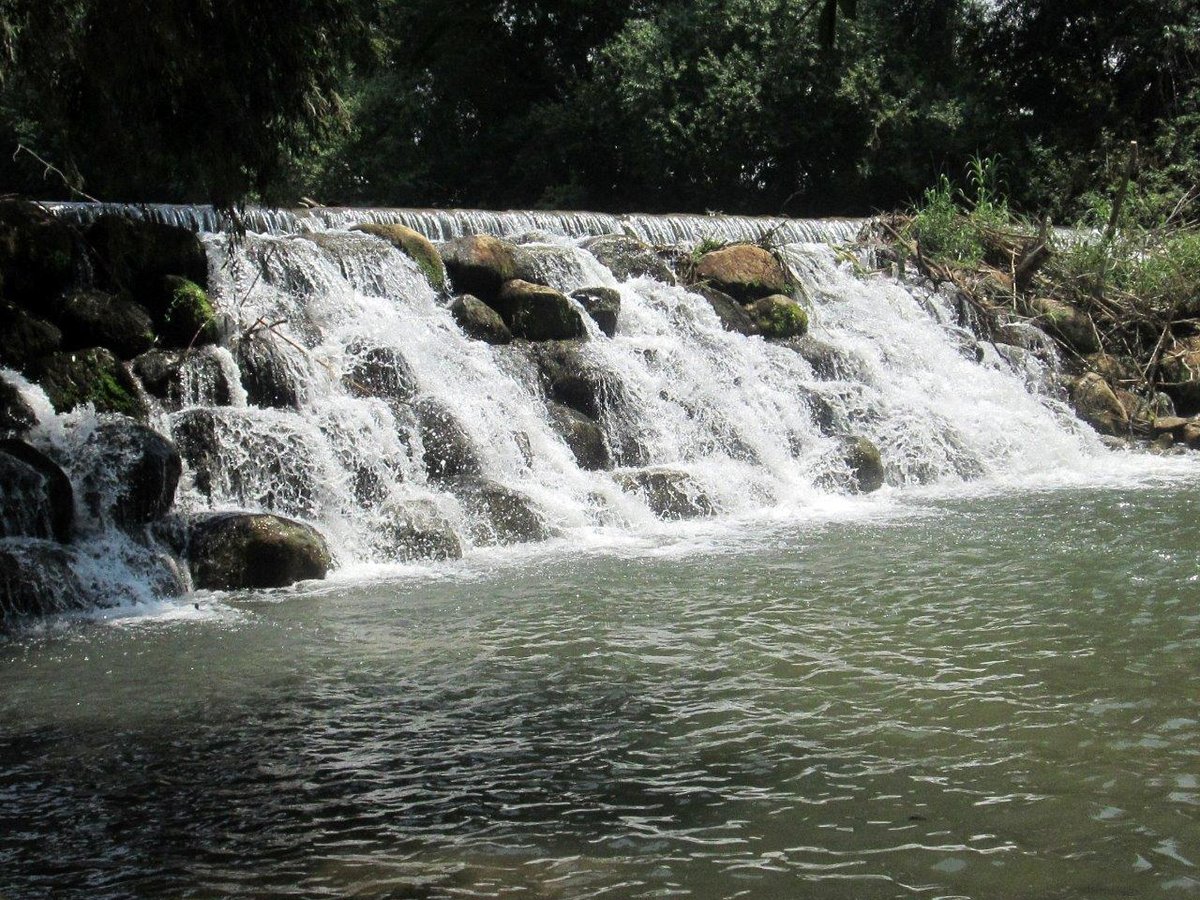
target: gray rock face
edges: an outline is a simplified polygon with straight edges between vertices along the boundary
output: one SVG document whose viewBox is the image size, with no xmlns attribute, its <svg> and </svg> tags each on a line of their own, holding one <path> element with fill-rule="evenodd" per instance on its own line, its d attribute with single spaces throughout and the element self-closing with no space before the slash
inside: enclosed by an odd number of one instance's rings
<svg viewBox="0 0 1200 900">
<path fill-rule="evenodd" d="M 397 558 L 401 560 L 431 559 L 438 560 L 462 558 L 462 545 L 450 522 L 443 517 L 432 504 L 422 501 L 410 501 L 396 507 L 388 531 L 389 543 L 393 545 Z"/>
<path fill-rule="evenodd" d="M 570 342 L 550 342 L 531 347 L 530 352 L 548 396 L 555 401 L 578 411 L 594 420 L 599 420 L 604 406 L 605 385 L 603 375 L 585 360 L 578 346 Z"/>
<path fill-rule="evenodd" d="M 304 580 L 324 578 L 331 564 L 331 557 L 325 541 L 320 533 L 307 524 L 269 514 L 232 513 L 215 515 L 201 520 L 192 525 L 188 543 L 188 561 L 196 588 L 227 590 L 282 587 Z"/>
<path fill-rule="evenodd" d="M 494 345 L 502 345 L 510 343 L 512 339 L 512 333 L 497 312 L 478 298 L 467 293 L 456 298 L 450 308 L 452 316 L 467 336 Z"/>
<path fill-rule="evenodd" d="M 582 244 L 596 259 L 608 268 L 619 281 L 640 277 L 647 277 L 669 284 L 675 284 L 675 278 L 669 266 L 649 246 L 634 238 L 623 235 L 604 235 L 586 239 Z"/>
<path fill-rule="evenodd" d="M 612 458 L 604 436 L 604 432 L 597 422 L 574 409 L 551 401 L 549 407 L 551 424 L 572 451 L 580 467 L 589 470 L 600 470 L 612 468 Z"/>
<path fill-rule="evenodd" d="M 0 440 L 0 537 L 28 537 L 68 541 L 71 537 L 74 514 L 74 492 L 69 478 L 56 463 L 39 450 L 20 440 Z"/>
<path fill-rule="evenodd" d="M 9 630 L 23 618 L 47 615 L 85 607 L 88 603 L 84 588 L 72 568 L 72 554 L 70 550 L 56 543 L 38 540 L 0 540 L 0 632 Z"/>
<path fill-rule="evenodd" d="M 616 333 L 621 301 L 619 292 L 611 288 L 599 287 L 585 287 L 572 292 L 571 297 L 581 304 L 603 333 L 610 338 Z"/>
<path fill-rule="evenodd" d="M 481 475 L 482 468 L 477 451 L 465 429 L 448 407 L 439 401 L 431 398 L 426 398 L 415 404 L 414 411 L 417 417 L 424 453 L 424 461 L 427 473 L 433 479 L 447 479 Z"/>
<path fill-rule="evenodd" d="M 182 470 L 181 456 L 170 440 L 145 425 L 132 421 L 104 422 L 90 435 L 80 452 L 79 465 L 83 472 L 82 479 L 84 501 L 96 516 L 107 518 L 122 526 L 133 527 L 144 525 L 165 515 L 171 509 Z"/>
<path fill-rule="evenodd" d="M 619 486 L 626 492 L 639 495 L 657 517 L 666 520 L 677 520 L 710 516 L 716 513 L 715 503 L 687 473 L 671 469 L 651 468 L 618 472 L 614 476 Z"/>
<path fill-rule="evenodd" d="M 723 328 L 728 331 L 748 336 L 760 335 L 759 327 L 750 314 L 735 300 L 727 294 L 709 286 L 701 284 L 688 289 L 707 300 L 721 322 Z"/>
<path fill-rule="evenodd" d="M 801 337 L 797 337 L 777 342 L 780 346 L 784 346 L 796 352 L 809 363 L 816 378 L 823 380 L 860 380 L 863 376 L 863 364 L 848 353 L 832 345 L 806 334 Z"/>
<path fill-rule="evenodd" d="M 472 535 L 479 544 L 509 544 L 547 540 L 551 532 L 531 499 L 523 494 L 492 481 L 480 478 L 460 478 L 451 483 L 450 487 L 475 520 Z"/>
<path fill-rule="evenodd" d="M 374 397 L 406 403 L 416 395 L 417 379 L 410 366 L 397 349 L 380 346 L 368 346 L 360 342 L 346 349 L 351 361 L 343 381 L 351 394 L 362 397 Z"/>
</svg>

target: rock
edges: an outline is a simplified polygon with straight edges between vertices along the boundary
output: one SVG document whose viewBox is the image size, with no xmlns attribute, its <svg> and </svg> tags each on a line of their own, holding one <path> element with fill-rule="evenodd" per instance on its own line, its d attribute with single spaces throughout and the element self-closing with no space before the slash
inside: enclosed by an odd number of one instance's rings
<svg viewBox="0 0 1200 900">
<path fill-rule="evenodd" d="M 426 397 L 415 405 L 414 410 L 418 420 L 422 444 L 424 448 L 424 462 L 428 475 L 435 479 L 447 479 L 481 475 L 482 467 L 478 454 L 465 429 L 448 407 L 440 401 Z"/>
<path fill-rule="evenodd" d="M 399 402 L 407 402 L 415 396 L 417 387 L 416 376 L 402 354 L 394 348 L 383 346 L 370 346 L 359 340 L 346 349 L 347 355 L 352 362 L 342 381 L 351 394 L 361 397 L 374 397 Z"/>
<path fill-rule="evenodd" d="M 668 284 L 675 284 L 675 278 L 670 268 L 655 252 L 651 247 L 636 239 L 625 235 L 602 235 L 584 240 L 581 246 L 592 254 L 598 261 L 609 269 L 619 281 L 640 277 L 647 277 Z"/>
<path fill-rule="evenodd" d="M 760 335 L 760 329 L 754 319 L 740 304 L 727 294 L 703 284 L 690 286 L 689 290 L 703 297 L 710 305 L 720 320 L 724 330 L 748 336 Z"/>
<path fill-rule="evenodd" d="M 394 546 L 398 559 L 406 561 L 417 559 L 457 559 L 462 557 L 461 542 L 448 520 L 439 513 L 431 503 L 417 500 L 407 502 L 395 508 L 388 530 L 389 542 Z"/>
<path fill-rule="evenodd" d="M 57 412 L 66 412 L 84 404 L 91 403 L 99 413 L 118 413 L 139 419 L 148 416 L 148 408 L 138 392 L 138 386 L 127 368 L 105 348 L 92 348 L 72 353 L 60 352 L 43 357 L 34 364 L 31 374 L 47 395 Z"/>
<path fill-rule="evenodd" d="M 1152 404 L 1145 398 L 1117 386 L 1113 391 L 1122 407 L 1129 421 L 1133 431 L 1140 434 L 1148 433 L 1150 427 L 1156 416 Z"/>
<path fill-rule="evenodd" d="M 1163 357 L 1160 377 L 1163 391 L 1171 398 L 1179 414 L 1189 416 L 1200 412 L 1200 337 L 1193 337 L 1176 343 Z"/>
<path fill-rule="evenodd" d="M 1196 450 L 1200 450 L 1200 423 L 1191 422 L 1182 429 L 1177 439 L 1190 449 Z"/>
<path fill-rule="evenodd" d="M 1100 347 L 1095 328 L 1090 317 L 1073 306 L 1062 301 L 1046 298 L 1036 298 L 1029 303 L 1029 311 L 1053 334 L 1078 353 L 1086 355 L 1096 353 Z"/>
<path fill-rule="evenodd" d="M 1009 321 L 996 326 L 994 335 L 996 343 L 1014 346 L 1034 354 L 1038 358 L 1044 361 L 1050 360 L 1057 355 L 1053 340 L 1045 331 L 1026 321 Z"/>
<path fill-rule="evenodd" d="M 800 337 L 779 342 L 781 346 L 785 346 L 799 354 L 812 368 L 814 376 L 821 380 L 858 380 L 862 374 L 862 368 L 860 364 L 841 349 L 806 334 Z"/>
<path fill-rule="evenodd" d="M 400 224 L 385 225 L 368 223 L 352 226 L 351 231 L 360 231 L 381 238 L 414 260 L 432 287 L 439 291 L 444 290 L 446 278 L 446 268 L 441 255 L 431 241 L 419 232 Z"/>
<path fill-rule="evenodd" d="M 786 276 L 780 263 L 769 251 L 752 244 L 738 244 L 705 253 L 696 267 L 696 277 L 743 303 L 776 294 L 786 294 L 788 290 Z"/>
<path fill-rule="evenodd" d="M 688 473 L 669 469 L 651 468 L 613 473 L 621 489 L 640 496 L 658 518 L 666 520 L 677 520 L 715 515 L 715 505 Z"/>
<path fill-rule="evenodd" d="M 578 285 L 584 281 L 586 274 L 578 253 L 574 248 L 555 244 L 535 244 L 517 247 L 515 258 L 516 265 L 514 279 L 526 281 L 534 284 L 550 286 L 568 284 Z"/>
<path fill-rule="evenodd" d="M 181 455 L 172 442 L 146 425 L 133 421 L 113 421 L 100 424 L 87 439 L 80 451 L 77 466 L 83 473 L 81 479 L 83 496 L 88 508 L 99 518 L 111 520 L 122 527 L 139 527 L 164 516 L 173 505 L 176 490 L 182 471 Z"/>
<path fill-rule="evenodd" d="M 563 294 L 551 288 L 521 280 L 515 279 L 504 283 L 493 305 L 503 318 L 514 336 L 534 341 L 559 340 L 585 338 L 587 333 L 581 314 Z"/>
<path fill-rule="evenodd" d="M 229 590 L 283 587 L 304 580 L 324 578 L 331 565 L 331 557 L 324 538 L 317 530 L 306 524 L 279 516 L 259 513 L 228 513 L 207 517 L 192 525 L 188 543 L 188 560 L 195 587 L 202 589 Z"/>
<path fill-rule="evenodd" d="M 1097 373 L 1088 373 L 1075 381 L 1071 390 L 1071 400 L 1078 416 L 1102 434 L 1111 435 L 1127 435 L 1131 429 L 1128 414 L 1107 382 Z"/>
<path fill-rule="evenodd" d="M 27 537 L 51 539 L 63 542 L 70 540 L 74 515 L 74 492 L 69 478 L 56 463 L 39 450 L 19 440 L 0 440 L 0 537 Z"/>
<path fill-rule="evenodd" d="M 48 321 L 36 317 L 15 304 L 0 299 L 0 363 L 25 373 L 32 371 L 37 360 L 60 349 L 62 342 L 62 334 L 59 328 Z"/>
<path fill-rule="evenodd" d="M 267 428 L 263 427 L 263 412 L 254 409 L 204 408 L 186 410 L 171 417 L 172 434 L 176 447 L 189 467 L 196 490 L 218 503 L 246 507 L 260 507 L 287 515 L 315 519 L 320 508 L 322 492 L 327 489 L 327 478 L 315 451 L 313 439 L 299 418 L 286 414 L 274 414 Z"/>
<path fill-rule="evenodd" d="M 71 293 L 58 305 L 56 317 L 62 333 L 64 350 L 77 350 L 98 346 L 110 349 L 119 359 L 130 359 L 148 350 L 154 345 L 156 338 L 151 317 L 144 308 L 126 298 L 98 291 L 88 290 Z"/>
<path fill-rule="evenodd" d="M 17 200 L 0 200 L 0 271 L 3 275 L 4 297 L 34 311 L 80 281 L 85 268 L 82 247 L 73 229 L 36 204 Z"/>
<path fill-rule="evenodd" d="M 152 350 L 132 360 L 132 369 L 148 394 L 156 398 L 169 410 L 176 411 L 186 406 L 227 406 L 233 402 L 234 389 L 229 370 L 217 354 L 226 352 L 210 346 L 189 351 L 181 350 Z"/>
<path fill-rule="evenodd" d="M 485 235 L 470 235 L 441 244 L 439 250 L 456 292 L 476 295 L 488 303 L 497 295 L 503 283 L 516 277 L 518 248 L 509 242 Z"/>
<path fill-rule="evenodd" d="M 0 631 L 9 630 L 23 618 L 48 615 L 85 607 L 87 593 L 72 568 L 73 555 L 69 549 L 53 542 L 32 540 L 0 540 Z"/>
<path fill-rule="evenodd" d="M 607 393 L 604 376 L 584 359 L 578 346 L 569 342 L 548 342 L 531 347 L 531 355 L 539 371 L 544 388 L 550 398 L 581 413 L 594 420 L 600 420 L 604 407 L 604 399 Z"/>
<path fill-rule="evenodd" d="M 614 289 L 602 287 L 588 287 L 573 291 L 570 296 L 584 308 L 600 329 L 606 336 L 613 337 L 616 332 L 621 300 L 620 293 Z"/>
<path fill-rule="evenodd" d="M 602 429 L 596 421 L 574 409 L 557 403 L 552 402 L 548 404 L 551 424 L 554 429 L 564 440 L 575 456 L 580 467 L 587 470 L 600 470 L 612 468 L 612 458 Z"/>
<path fill-rule="evenodd" d="M 1111 384 L 1135 384 L 1141 380 L 1141 374 L 1133 360 L 1129 357 L 1099 352 L 1086 357 L 1084 361 L 1090 371 L 1094 371 Z"/>
<path fill-rule="evenodd" d="M 495 345 L 503 345 L 511 342 L 512 334 L 500 315 L 496 311 L 479 299 L 469 294 L 463 294 L 456 298 L 450 308 L 450 312 L 459 326 L 468 337 Z"/>
<path fill-rule="evenodd" d="M 857 493 L 869 493 L 879 489 L 885 484 L 885 470 L 879 449 L 868 439 L 861 437 L 851 437 L 844 440 L 842 447 L 843 457 L 851 474 L 850 491 Z"/>
<path fill-rule="evenodd" d="M 784 295 L 771 295 L 754 301 L 746 309 L 764 337 L 782 339 L 801 337 L 808 331 L 808 315 L 800 305 Z"/>
<path fill-rule="evenodd" d="M 1175 416 L 1165 416 L 1154 419 L 1151 423 L 1150 430 L 1151 436 L 1157 436 L 1168 433 L 1174 437 L 1180 437 L 1184 428 L 1196 423 L 1191 419 Z"/>
<path fill-rule="evenodd" d="M 216 312 L 206 291 L 198 284 L 188 279 L 171 275 L 164 278 L 164 288 L 167 298 L 158 323 L 164 345 L 170 347 L 188 348 L 215 343 L 219 340 L 221 331 Z"/>
<path fill-rule="evenodd" d="M 455 480 L 449 486 L 473 517 L 473 537 L 480 544 L 507 544 L 546 540 L 551 534 L 530 497 L 488 479 L 469 477 Z"/>
<path fill-rule="evenodd" d="M 18 387 L 0 376 L 0 438 L 17 436 L 27 431 L 37 423 L 37 417 L 35 412 L 22 396 Z"/>
<path fill-rule="evenodd" d="M 241 375 L 241 384 L 251 405 L 267 408 L 300 408 L 305 394 L 302 380 L 308 374 L 298 351 L 271 337 L 255 335 L 240 340 L 233 349 Z"/>
<path fill-rule="evenodd" d="M 100 288 L 116 292 L 128 292 L 146 306 L 153 315 L 161 315 L 170 299 L 165 280 L 167 276 L 180 276 L 206 289 L 208 282 L 208 269 L 206 252 L 198 236 L 187 229 L 166 224 L 133 219 L 117 214 L 100 215 L 88 228 L 85 237 L 94 254 L 96 283 Z"/>
</svg>

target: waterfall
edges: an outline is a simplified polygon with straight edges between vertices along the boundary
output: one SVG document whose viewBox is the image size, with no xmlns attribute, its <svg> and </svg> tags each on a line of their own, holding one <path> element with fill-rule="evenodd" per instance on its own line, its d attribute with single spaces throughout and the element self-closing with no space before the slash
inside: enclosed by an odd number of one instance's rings
<svg viewBox="0 0 1200 900">
<path fill-rule="evenodd" d="M 221 231 L 214 211 L 202 207 L 122 206 L 119 211 L 200 231 L 208 253 L 210 292 L 223 317 L 224 343 L 193 357 L 171 402 L 154 402 L 150 424 L 177 443 L 186 461 L 175 504 L 181 517 L 236 510 L 271 512 L 313 524 L 324 536 L 340 570 L 453 557 L 487 546 L 531 540 L 585 541 L 605 536 L 669 533 L 691 514 L 732 518 L 772 512 L 800 518 L 848 492 L 847 436 L 864 437 L 879 448 L 890 490 L 1083 469 L 1104 451 L 1096 435 L 1077 421 L 1053 388 L 1053 359 L 980 342 L 962 326 L 954 292 L 865 272 L 854 255 L 836 246 L 854 238 L 861 222 L 572 213 L 372 210 L 249 211 L 246 235 Z M 604 287 L 620 294 L 616 334 L 608 338 L 586 314 L 587 340 L 569 344 L 489 344 L 468 337 L 414 260 L 384 240 L 347 227 L 362 222 L 405 224 L 437 240 L 480 231 L 519 240 L 543 280 L 561 292 Z M 587 235 L 626 234 L 660 246 L 771 238 L 811 314 L 806 348 L 727 331 L 709 301 L 687 287 L 641 277 L 620 280 L 582 245 Z M 586 465 L 566 440 L 563 422 L 577 419 L 582 407 L 601 431 L 603 465 Z M 75 413 L 66 431 L 33 386 L 23 385 L 40 410 L 42 440 L 86 442 L 88 412 Z M 582 402 L 557 396 L 547 382 L 547 366 L 568 366 L 589 392 Z M 109 208 L 59 203 L 58 215 L 84 222 Z M 162 580 L 162 543 L 150 547 L 155 578 Z M 135 579 L 133 564 L 121 563 L 112 579 Z M 137 555 L 124 540 L 121 559 Z"/>
</svg>

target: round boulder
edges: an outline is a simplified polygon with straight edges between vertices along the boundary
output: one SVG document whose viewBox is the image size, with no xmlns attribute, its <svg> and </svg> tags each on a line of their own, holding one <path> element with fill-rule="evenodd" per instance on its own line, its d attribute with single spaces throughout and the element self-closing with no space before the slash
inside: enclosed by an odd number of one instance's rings
<svg viewBox="0 0 1200 900">
<path fill-rule="evenodd" d="M 317 530 L 304 523 L 274 515 L 258 513 L 227 513 L 204 518 L 193 524 L 188 539 L 188 561 L 195 587 L 203 589 L 230 590 L 284 587 L 303 580 L 324 578 L 332 562 L 326 542 Z"/>
<path fill-rule="evenodd" d="M 514 244 L 486 235 L 470 235 L 441 244 L 440 253 L 455 290 L 462 293 L 474 294 L 488 301 L 495 297 L 503 283 L 516 277 L 518 249 Z"/>
<path fill-rule="evenodd" d="M 868 439 L 861 437 L 849 437 L 843 443 L 843 456 L 851 475 L 850 490 L 856 493 L 869 493 L 879 489 L 885 484 L 885 469 L 879 449 Z"/>
<path fill-rule="evenodd" d="M 581 314 L 563 294 L 551 288 L 517 279 L 504 283 L 494 305 L 505 320 L 514 336 L 536 341 L 576 339 L 585 337 L 587 332 Z"/>
<path fill-rule="evenodd" d="M 481 300 L 469 294 L 463 294 L 456 298 L 450 308 L 451 314 L 459 326 L 468 337 L 495 345 L 503 345 L 512 342 L 512 333 L 499 314 Z"/>
<path fill-rule="evenodd" d="M 482 468 L 478 454 L 466 430 L 451 410 L 443 402 L 427 397 L 414 406 L 424 450 L 424 462 L 428 475 L 436 480 L 480 475 Z"/>
<path fill-rule="evenodd" d="M 117 413 L 136 418 L 145 418 L 149 411 L 139 392 L 138 385 L 126 367 L 106 348 L 92 348 L 71 353 L 57 352 L 39 359 L 32 369 L 31 375 L 43 389 L 57 412 L 66 412 L 90 402 L 98 413 Z"/>
<path fill-rule="evenodd" d="M 603 287 L 587 287 L 573 291 L 570 296 L 584 308 L 600 329 L 606 336 L 613 337 L 616 331 L 621 301 L 620 293 L 614 289 Z"/>
<path fill-rule="evenodd" d="M 373 397 L 402 402 L 406 402 L 415 396 L 417 383 L 415 373 L 398 349 L 384 346 L 370 346 L 359 340 L 346 349 L 352 361 L 343 381 L 350 393 L 362 397 Z"/>
<path fill-rule="evenodd" d="M 102 518 L 110 518 L 119 525 L 133 527 L 144 525 L 165 515 L 171 509 L 182 470 L 181 456 L 171 441 L 149 427 L 134 421 L 103 422 L 89 436 L 80 452 L 80 467 L 85 501 L 94 514 Z"/>
<path fill-rule="evenodd" d="M 749 305 L 747 310 L 764 337 L 782 339 L 800 337 L 808 331 L 808 315 L 801 306 L 786 296 L 775 294 L 756 300 Z"/>
<path fill-rule="evenodd" d="M 99 345 L 108 348 L 120 359 L 130 359 L 150 349 L 155 344 L 155 334 L 151 317 L 143 307 L 123 297 L 98 291 L 77 291 L 65 297 L 58 307 L 57 319 L 62 332 L 65 350 L 82 349 Z"/>
<path fill-rule="evenodd" d="M 398 250 L 409 256 L 418 266 L 432 287 L 439 291 L 444 290 L 446 278 L 446 268 L 441 255 L 431 241 L 419 232 L 400 224 L 387 225 L 367 223 L 354 226 L 350 230 L 363 232 L 385 240 Z"/>
<path fill-rule="evenodd" d="M 612 467 L 612 458 L 602 429 L 596 421 L 572 408 L 552 402 L 548 404 L 551 424 L 554 429 L 563 439 L 574 455 L 580 467 L 587 470 L 604 470 Z"/>
<path fill-rule="evenodd" d="M 787 281 L 783 268 L 775 256 L 763 248 L 750 244 L 737 244 L 706 253 L 700 260 L 696 268 L 696 276 L 739 301 L 744 303 L 775 294 L 787 294 Z"/>
<path fill-rule="evenodd" d="M 74 515 L 74 492 L 69 478 L 56 463 L 39 450 L 20 440 L 0 440 L 0 537 L 29 537 L 51 539 L 63 542 L 70 540 Z"/>
<path fill-rule="evenodd" d="M 1071 389 L 1071 402 L 1078 416 L 1102 434 L 1111 435 L 1128 435 L 1131 427 L 1129 414 L 1107 382 L 1098 374 L 1091 372 L 1076 380 Z"/>
<path fill-rule="evenodd" d="M 691 476 L 684 472 L 669 469 L 651 468 L 614 473 L 614 477 L 622 490 L 640 496 L 658 519 L 675 520 L 711 516 L 716 512 L 715 504 Z"/>
<path fill-rule="evenodd" d="M 612 234 L 588 238 L 582 242 L 582 247 L 592 254 L 598 261 L 609 269 L 618 280 L 622 281 L 638 277 L 647 277 L 669 284 L 675 284 L 675 278 L 670 268 L 651 247 L 637 239 L 629 236 Z"/>
<path fill-rule="evenodd" d="M 480 544 L 510 544 L 546 540 L 550 532 L 530 497 L 496 482 L 481 478 L 461 478 L 451 483 L 450 487 L 473 518 L 473 537 Z"/>
<path fill-rule="evenodd" d="M 0 632 L 9 630 L 23 618 L 48 615 L 82 607 L 86 604 L 87 593 L 72 567 L 73 555 L 69 549 L 53 542 L 37 540 L 8 540 L 0 542 Z"/>
</svg>

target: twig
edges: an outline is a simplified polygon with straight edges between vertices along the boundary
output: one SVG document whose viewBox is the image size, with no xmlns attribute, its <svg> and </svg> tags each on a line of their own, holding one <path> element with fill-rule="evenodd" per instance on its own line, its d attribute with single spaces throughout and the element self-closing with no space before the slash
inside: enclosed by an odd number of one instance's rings
<svg viewBox="0 0 1200 900">
<path fill-rule="evenodd" d="M 67 189 L 73 193 L 93 203 L 103 203 L 98 199 L 88 194 L 73 185 L 70 180 L 62 170 L 52 164 L 24 145 L 19 143 L 11 158 L 16 161 L 22 151 L 31 156 L 39 163 L 45 167 L 42 177 L 44 181 L 52 173 L 57 174 Z"/>
</svg>

